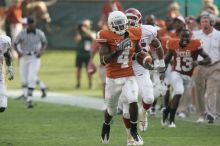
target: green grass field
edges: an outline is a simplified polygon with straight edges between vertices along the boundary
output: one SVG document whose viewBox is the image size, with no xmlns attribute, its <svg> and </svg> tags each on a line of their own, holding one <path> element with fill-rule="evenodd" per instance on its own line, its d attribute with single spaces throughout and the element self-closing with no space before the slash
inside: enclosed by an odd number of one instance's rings
<svg viewBox="0 0 220 146">
<path fill-rule="evenodd" d="M 9 108 L 4 114 L 0 114 L 0 146 L 102 146 L 99 138 L 103 114 L 101 111 L 68 106 L 42 103 L 34 103 L 37 104 L 34 109 L 28 109 L 24 108 L 24 103 L 21 101 L 9 100 Z M 160 118 L 150 117 L 150 126 L 146 133 L 141 133 L 142 137 L 144 138 L 145 146 L 220 146 L 220 126 L 204 124 L 197 124 L 190 122 L 186 122 L 177 120 L 177 128 L 175 129 L 162 128 L 160 125 Z M 126 134 L 121 120 L 119 116 L 116 116 L 112 126 L 111 137 L 109 146 L 126 146 Z"/>
<path fill-rule="evenodd" d="M 100 111 L 70 106 L 52 104 L 37 102 L 35 102 L 35 109 L 26 109 L 24 105 L 24 101 L 18 101 L 10 99 L 8 103 L 8 108 L 6 112 L 0 115 L 0 146 L 102 146 L 100 139 L 100 132 L 103 119 L 103 113 Z M 198 124 L 191 122 L 177 120 L 177 128 L 175 129 L 162 128 L 160 125 L 160 119 L 155 117 L 150 117 L 150 126 L 146 133 L 141 133 L 142 137 L 144 138 L 145 146 L 220 146 L 220 125 Z M 75 84 L 74 63 L 74 51 L 48 51 L 42 58 L 42 67 L 40 73 L 40 78 L 47 83 L 51 91 L 67 93 L 74 95 L 87 95 L 101 97 L 101 87 L 99 83 L 98 74 L 95 74 L 94 79 L 94 90 L 89 90 L 87 87 L 87 82 L 85 74 L 83 74 L 82 85 L 82 89 L 74 89 Z M 112 126 L 111 137 L 109 146 L 126 146 L 126 133 L 120 117 L 116 115 Z M 16 73 L 16 77 L 14 81 L 8 82 L 8 88 L 13 89 L 20 88 L 20 84 L 17 67 L 19 63 L 15 62 L 14 65 Z"/>
</svg>

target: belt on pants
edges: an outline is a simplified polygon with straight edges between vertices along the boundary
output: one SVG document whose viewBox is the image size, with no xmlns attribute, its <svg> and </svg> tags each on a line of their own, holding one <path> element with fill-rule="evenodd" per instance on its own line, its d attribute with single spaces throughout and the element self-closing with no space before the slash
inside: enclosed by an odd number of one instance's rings
<svg viewBox="0 0 220 146">
<path fill-rule="evenodd" d="M 34 55 L 38 54 L 36 53 L 38 52 L 28 52 L 24 54 L 28 56 Z"/>
</svg>

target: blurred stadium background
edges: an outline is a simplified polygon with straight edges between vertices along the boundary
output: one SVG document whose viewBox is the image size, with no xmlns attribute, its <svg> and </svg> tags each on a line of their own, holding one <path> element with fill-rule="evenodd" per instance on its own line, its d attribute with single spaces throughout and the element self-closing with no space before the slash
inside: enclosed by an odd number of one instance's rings
<svg viewBox="0 0 220 146">
<path fill-rule="evenodd" d="M 51 47 L 57 48 L 61 47 L 62 48 L 74 48 L 75 46 L 74 42 L 72 41 L 72 37 L 77 26 L 79 24 L 85 19 L 91 19 L 93 22 L 93 29 L 98 30 L 97 24 L 100 17 L 101 11 L 103 4 L 103 0 L 58 0 L 58 2 L 50 7 L 49 6 L 49 11 L 51 15 L 52 21 L 52 27 L 53 31 L 48 37 Z M 153 14 L 159 19 L 165 19 L 168 8 L 171 3 L 175 1 L 172 0 L 123 0 L 119 1 L 122 2 L 124 9 L 132 7 L 139 9 L 142 13 L 143 16 L 146 16 L 148 14 Z M 181 8 L 180 10 L 183 16 L 185 13 L 185 9 L 186 3 L 188 8 L 188 15 L 197 16 L 199 11 L 202 9 L 202 5 L 201 0 L 174 0 L 179 3 Z M 214 1 L 219 7 L 220 5 L 220 1 Z"/>
<path fill-rule="evenodd" d="M 98 31 L 97 23 L 99 19 L 101 14 L 101 10 L 105 0 L 58 0 L 57 2 L 48 8 L 51 16 L 52 22 L 52 33 L 47 35 L 49 42 L 50 48 L 60 48 L 64 49 L 73 48 L 76 46 L 72 40 L 74 32 L 78 25 L 84 20 L 90 18 L 93 22 L 93 28 Z M 165 19 L 168 8 L 170 4 L 174 2 L 178 2 L 180 6 L 180 11 L 183 16 L 192 16 L 197 17 L 202 8 L 202 4 L 201 0 L 121 0 L 122 4 L 125 9 L 132 7 L 139 9 L 144 17 L 148 14 L 153 14 L 159 19 Z M 220 1 L 216 0 L 213 2 L 220 7 Z M 10 4 L 12 0 L 6 0 L 6 4 Z M 3 5 L 3 0 L 1 0 L 0 5 Z M 187 8 L 187 13 L 185 12 Z"/>
</svg>

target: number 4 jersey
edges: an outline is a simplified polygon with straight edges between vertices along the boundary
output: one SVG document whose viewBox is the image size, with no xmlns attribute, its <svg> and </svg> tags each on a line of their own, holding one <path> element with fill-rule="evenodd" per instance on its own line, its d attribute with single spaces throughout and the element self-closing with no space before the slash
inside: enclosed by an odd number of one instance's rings
<svg viewBox="0 0 220 146">
<path fill-rule="evenodd" d="M 166 46 L 172 53 L 173 55 L 172 70 L 180 73 L 186 75 L 191 76 L 193 71 L 193 61 L 197 60 L 198 54 L 199 56 L 199 51 L 202 47 L 201 48 L 201 44 L 200 40 L 194 39 L 194 40 L 192 39 L 188 45 L 182 49 L 179 45 L 180 40 L 178 39 L 170 39 L 172 40 L 168 40 Z"/>
<path fill-rule="evenodd" d="M 129 35 L 128 36 L 131 40 L 132 41 L 131 46 L 125 48 L 125 50 L 119 54 L 116 58 L 113 58 L 109 64 L 105 65 L 106 69 L 106 73 L 107 77 L 112 78 L 119 78 L 123 77 L 134 76 L 134 74 L 132 66 L 132 57 L 135 50 L 135 46 L 138 42 L 139 43 L 141 36 L 141 29 L 139 28 L 129 28 L 128 31 Z M 101 30 L 97 35 L 97 37 L 96 42 L 100 43 L 104 43 L 108 45 L 110 49 L 110 52 L 113 52 L 120 43 L 120 42 L 124 40 L 124 38 L 108 30 Z"/>
</svg>

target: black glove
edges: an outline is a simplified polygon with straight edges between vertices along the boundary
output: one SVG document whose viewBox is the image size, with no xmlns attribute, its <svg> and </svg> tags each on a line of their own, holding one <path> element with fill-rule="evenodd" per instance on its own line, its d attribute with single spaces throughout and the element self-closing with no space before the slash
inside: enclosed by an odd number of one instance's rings
<svg viewBox="0 0 220 146">
<path fill-rule="evenodd" d="M 121 42 L 120 43 L 117 47 L 116 50 L 117 52 L 122 51 L 124 51 L 126 48 L 131 46 L 131 40 L 128 38 L 125 39 Z"/>
</svg>

